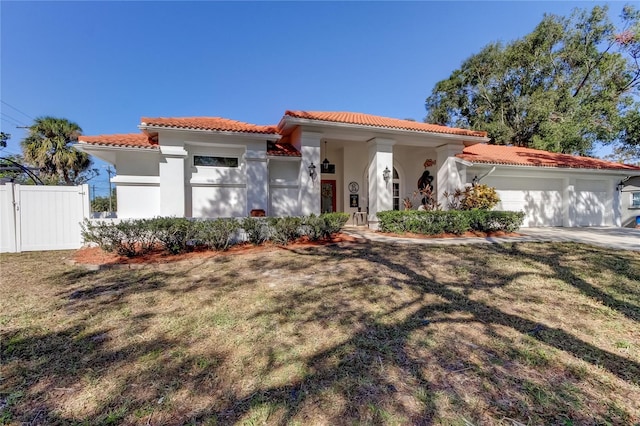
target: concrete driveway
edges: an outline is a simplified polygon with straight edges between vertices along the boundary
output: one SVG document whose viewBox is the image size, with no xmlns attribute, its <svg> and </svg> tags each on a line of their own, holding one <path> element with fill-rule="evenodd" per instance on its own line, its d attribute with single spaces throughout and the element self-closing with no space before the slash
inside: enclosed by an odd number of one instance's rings
<svg viewBox="0 0 640 426">
<path fill-rule="evenodd" d="M 546 228 L 521 228 L 518 232 L 521 236 L 513 237 L 467 238 L 414 238 L 394 237 L 378 233 L 362 227 L 346 226 L 344 232 L 357 238 L 373 241 L 401 244 L 428 245 L 450 245 L 519 242 L 574 242 L 621 250 L 640 251 L 640 229 L 603 227 L 573 228 L 550 227 Z"/>
<path fill-rule="evenodd" d="M 586 227 L 582 228 L 521 228 L 519 233 L 533 238 L 538 241 L 575 242 L 622 250 L 629 250 L 640 251 L 640 229 L 626 228 L 598 227 Z"/>
</svg>

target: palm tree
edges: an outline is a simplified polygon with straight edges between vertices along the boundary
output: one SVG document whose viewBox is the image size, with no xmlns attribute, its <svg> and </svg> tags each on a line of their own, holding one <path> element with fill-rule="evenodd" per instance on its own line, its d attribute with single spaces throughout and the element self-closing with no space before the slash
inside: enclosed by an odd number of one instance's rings
<svg viewBox="0 0 640 426">
<path fill-rule="evenodd" d="M 36 118 L 29 128 L 29 134 L 21 143 L 25 161 L 39 168 L 42 174 L 66 185 L 73 185 L 83 182 L 82 173 L 88 170 L 92 163 L 88 154 L 79 151 L 72 146 L 78 139 L 82 131 L 78 124 L 65 119 L 47 116 Z"/>
</svg>

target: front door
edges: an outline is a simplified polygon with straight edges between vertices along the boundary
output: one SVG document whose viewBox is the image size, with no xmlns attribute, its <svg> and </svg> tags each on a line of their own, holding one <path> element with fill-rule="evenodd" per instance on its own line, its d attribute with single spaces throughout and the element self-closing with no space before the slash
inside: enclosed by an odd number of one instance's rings
<svg viewBox="0 0 640 426">
<path fill-rule="evenodd" d="M 336 211 L 336 180 L 321 180 L 321 213 L 331 213 Z"/>
</svg>

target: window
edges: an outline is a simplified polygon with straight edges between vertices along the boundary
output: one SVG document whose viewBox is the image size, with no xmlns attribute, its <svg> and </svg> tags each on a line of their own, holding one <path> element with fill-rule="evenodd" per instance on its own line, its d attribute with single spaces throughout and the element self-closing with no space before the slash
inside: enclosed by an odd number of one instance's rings
<svg viewBox="0 0 640 426">
<path fill-rule="evenodd" d="M 237 157 L 231 157 L 209 156 L 204 156 L 194 155 L 194 166 L 219 167 L 226 167 L 237 168 L 239 163 Z"/>
<path fill-rule="evenodd" d="M 393 171 L 393 210 L 400 210 L 400 183 L 399 176 L 397 171 L 394 166 Z"/>
<path fill-rule="evenodd" d="M 635 192 L 631 193 L 631 207 L 638 208 L 640 208 L 640 192 Z"/>
</svg>

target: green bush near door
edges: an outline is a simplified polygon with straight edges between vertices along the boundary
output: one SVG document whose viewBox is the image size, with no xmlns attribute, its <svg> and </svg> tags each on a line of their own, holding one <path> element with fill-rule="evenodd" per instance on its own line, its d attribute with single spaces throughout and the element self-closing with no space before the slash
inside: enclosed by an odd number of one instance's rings
<svg viewBox="0 0 640 426">
<path fill-rule="evenodd" d="M 506 232 L 514 232 L 522 225 L 524 218 L 524 212 L 502 211 L 496 211 L 473 209 L 475 210 L 422 211 L 385 211 L 377 213 L 380 231 L 394 233 L 413 233 L 429 235 L 436 235 L 448 233 L 458 235 L 470 231 L 493 232 L 501 231 Z"/>
</svg>

